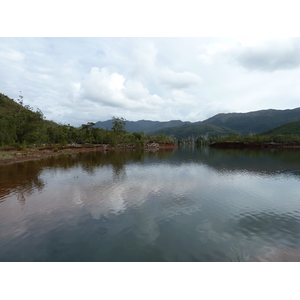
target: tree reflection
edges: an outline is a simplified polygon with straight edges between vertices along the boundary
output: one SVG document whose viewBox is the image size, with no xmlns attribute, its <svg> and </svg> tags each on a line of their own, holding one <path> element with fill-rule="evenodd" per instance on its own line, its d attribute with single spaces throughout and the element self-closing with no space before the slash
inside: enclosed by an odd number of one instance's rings
<svg viewBox="0 0 300 300">
<path fill-rule="evenodd" d="M 124 150 L 125 151 L 94 152 L 82 153 L 71 155 L 67 155 L 55 156 L 44 159 L 19 163 L 8 165 L 0 166 L 0 203 L 4 201 L 10 194 L 16 194 L 17 198 L 21 205 L 24 205 L 27 197 L 37 190 L 40 191 L 44 188 L 45 184 L 41 178 L 41 175 L 44 169 L 51 170 L 66 170 L 75 167 L 81 168 L 85 172 L 93 176 L 97 168 L 107 166 L 112 166 L 114 179 L 117 180 L 124 179 L 126 175 L 125 166 L 127 163 L 134 162 L 145 162 L 145 158 L 154 156 L 159 159 L 163 159 L 172 153 L 173 150 L 163 150 L 153 153 L 150 151 L 128 151 Z"/>
<path fill-rule="evenodd" d="M 45 184 L 40 178 L 40 175 L 42 171 L 42 167 L 38 161 L 26 162 L 14 164 L 6 166 L 0 166 L 0 202 L 3 202 L 8 195 L 12 194 L 16 194 L 18 200 L 21 205 L 24 205 L 26 201 L 26 197 L 30 196 L 35 190 L 41 191 L 44 188 Z"/>
<path fill-rule="evenodd" d="M 262 174 L 271 174 L 281 172 L 283 171 L 292 175 L 299 176 L 297 170 L 300 170 L 300 153 L 299 149 L 221 149 L 211 148 L 207 146 L 195 147 L 196 151 L 190 151 L 190 149 L 186 149 L 180 148 L 178 151 L 174 152 L 174 159 L 172 156 L 172 159 L 181 164 L 187 162 L 201 163 L 216 170 L 217 172 L 242 171 L 252 172 Z"/>
</svg>

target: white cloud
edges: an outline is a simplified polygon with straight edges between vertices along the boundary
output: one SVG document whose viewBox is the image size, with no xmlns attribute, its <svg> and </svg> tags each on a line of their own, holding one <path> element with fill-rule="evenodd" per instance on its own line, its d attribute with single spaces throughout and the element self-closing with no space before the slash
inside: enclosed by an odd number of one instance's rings
<svg viewBox="0 0 300 300">
<path fill-rule="evenodd" d="M 274 40 L 262 41 L 259 43 L 250 44 L 246 43 L 247 46 L 241 45 L 229 50 L 228 53 L 231 59 L 235 61 L 245 68 L 251 70 L 257 70 L 261 71 L 272 72 L 278 70 L 294 69 L 300 66 L 300 38 L 294 38 L 292 39 L 278 39 Z"/>
<path fill-rule="evenodd" d="M 161 81 L 161 83 L 166 85 L 171 88 L 175 89 L 179 89 L 188 88 L 188 87 L 202 83 L 202 79 L 201 77 L 197 75 L 187 71 L 183 72 L 176 72 L 168 68 L 162 68 L 159 73 L 159 77 Z"/>
<path fill-rule="evenodd" d="M 126 87 L 126 89 L 124 91 L 124 95 L 128 98 L 134 100 L 141 100 L 149 96 L 149 91 L 139 82 L 135 80 L 127 80 L 125 85 Z"/>
<path fill-rule="evenodd" d="M 24 59 L 24 54 L 22 52 L 11 49 L 0 49 L 0 59 L 4 61 L 9 61 L 19 63 L 23 61 Z"/>
<path fill-rule="evenodd" d="M 131 73 L 132 76 L 139 79 L 142 79 L 151 75 L 154 70 L 156 61 L 156 58 L 158 51 L 154 45 L 152 43 L 148 42 L 142 43 L 138 43 L 137 47 L 133 50 L 133 57 L 134 59 L 132 68 Z"/>
<path fill-rule="evenodd" d="M 197 60 L 202 63 L 206 65 L 211 65 L 212 63 L 212 57 L 207 54 L 200 54 L 196 56 Z"/>
<path fill-rule="evenodd" d="M 111 106 L 125 106 L 124 100 L 124 96 L 122 92 L 124 88 L 124 84 L 125 78 L 121 75 L 117 73 L 110 73 L 107 68 L 102 68 L 100 71 L 98 67 L 93 67 L 88 75 L 81 84 L 81 98 L 91 100 L 96 102 L 100 104 Z"/>
<path fill-rule="evenodd" d="M 137 113 L 147 116 L 151 111 L 156 113 L 166 105 L 171 104 L 169 99 L 163 99 L 156 94 L 150 94 L 149 90 L 136 80 L 127 79 L 122 75 L 115 72 L 112 72 L 106 68 L 100 69 L 96 67 L 93 67 L 88 75 L 82 82 L 80 86 L 78 101 L 77 105 L 81 105 L 83 100 L 87 101 L 85 106 L 89 106 L 92 101 L 94 107 L 93 111 L 99 111 L 101 107 L 110 108 L 117 108 L 123 110 L 123 112 L 127 114 L 131 111 L 130 115 L 135 117 L 132 119 L 137 119 L 137 116 L 133 115 Z"/>
<path fill-rule="evenodd" d="M 222 112 L 243 112 L 269 108 L 280 109 L 294 108 L 299 106 L 300 87 L 300 43 L 300 39 L 224 38 L 8 38 L 1 38 L 0 57 L 0 92 L 16 100 L 22 90 L 25 103 L 35 108 L 39 107 L 48 119 L 77 126 L 90 121 L 106 120 L 114 116 L 124 117 L 129 120 L 147 119 L 165 121 L 172 119 L 180 119 L 184 121 L 200 121 Z"/>
</svg>

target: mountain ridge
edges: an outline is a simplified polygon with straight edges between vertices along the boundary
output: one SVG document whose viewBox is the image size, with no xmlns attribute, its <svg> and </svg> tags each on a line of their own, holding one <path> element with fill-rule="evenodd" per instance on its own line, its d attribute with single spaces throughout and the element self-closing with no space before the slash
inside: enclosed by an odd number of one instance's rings
<svg viewBox="0 0 300 300">
<path fill-rule="evenodd" d="M 211 124 L 217 126 L 224 126 L 237 131 L 241 134 L 257 134 L 268 130 L 286 123 L 294 121 L 300 121 L 300 106 L 299 108 L 280 110 L 272 109 L 268 109 L 248 112 L 246 113 L 221 113 L 214 116 L 203 121 L 202 124 Z"/>
<path fill-rule="evenodd" d="M 180 126 L 186 123 L 191 123 L 187 121 L 176 120 L 164 121 L 141 120 L 138 121 L 126 121 L 125 129 L 130 132 L 143 131 L 147 133 L 153 132 L 159 129 L 170 127 Z M 106 121 L 99 121 L 95 123 L 94 127 L 96 127 L 106 129 L 111 129 L 112 125 L 112 120 L 108 120 Z"/>
<path fill-rule="evenodd" d="M 198 136 L 207 134 L 212 135 L 220 135 L 236 133 L 247 135 L 252 134 L 258 134 L 284 124 L 290 122 L 300 121 L 300 107 L 297 108 L 280 110 L 274 109 L 267 109 L 242 113 L 235 112 L 231 113 L 220 113 L 202 121 L 191 122 L 187 121 L 175 120 L 161 122 L 161 121 L 142 120 L 136 121 L 126 121 L 126 125 L 125 128 L 130 132 L 139 131 L 143 131 L 146 133 L 159 134 L 161 133 L 173 135 L 179 138 L 187 138 L 191 136 Z M 110 129 L 101 126 L 111 126 L 111 120 L 101 121 L 96 123 L 95 127 Z M 185 133 L 179 132 L 184 130 L 183 126 L 186 127 Z M 203 127 L 208 125 L 213 125 L 207 128 Z"/>
</svg>

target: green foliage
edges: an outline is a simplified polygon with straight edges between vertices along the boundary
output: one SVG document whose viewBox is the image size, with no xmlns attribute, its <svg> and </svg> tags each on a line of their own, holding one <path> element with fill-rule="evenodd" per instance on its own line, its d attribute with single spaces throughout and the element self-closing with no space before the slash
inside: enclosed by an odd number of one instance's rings
<svg viewBox="0 0 300 300">
<path fill-rule="evenodd" d="M 134 144 L 137 146 L 144 146 L 145 142 L 145 133 L 141 131 L 139 132 L 133 132 L 132 134 L 134 138 Z"/>
<path fill-rule="evenodd" d="M 114 117 L 110 120 L 111 130 L 97 127 L 96 123 L 90 122 L 84 124 L 79 128 L 64 124 L 57 124 L 51 121 L 45 120 L 43 113 L 39 109 L 35 110 L 25 103 L 21 91 L 19 99 L 15 101 L 0 93 L 0 146 L 16 144 L 24 148 L 33 144 L 39 145 L 46 144 L 60 145 L 89 143 L 90 144 L 109 144 L 116 147 L 121 144 L 129 144 L 139 147 L 151 142 L 171 144 L 177 142 L 203 144 L 214 141 L 267 142 L 298 142 L 300 134 L 300 108 L 292 110 L 267 110 L 241 114 L 219 114 L 202 122 L 192 123 L 173 120 L 168 122 L 138 121 L 140 131 L 131 132 L 135 122 L 128 122 L 123 118 Z M 287 122 L 294 121 L 256 135 L 243 135 L 265 130 Z M 156 131 L 152 131 L 162 126 L 165 128 Z M 127 132 L 126 127 L 132 128 Z"/>
<path fill-rule="evenodd" d="M 219 127 L 214 125 L 198 123 L 186 123 L 186 124 L 179 126 L 166 128 L 158 130 L 153 133 L 157 135 L 160 134 L 172 135 L 179 139 L 195 139 L 201 136 L 205 136 L 209 137 L 214 136 L 221 136 L 236 133 L 235 131 L 224 127 Z"/>
<path fill-rule="evenodd" d="M 236 245 L 232 245 L 232 247 L 230 247 L 231 250 L 234 254 L 237 261 L 238 262 L 249 262 L 250 258 L 250 254 L 246 255 L 243 254 L 241 250 L 238 250 L 241 248 Z M 230 259 L 231 262 L 234 262 L 234 260 Z"/>
<path fill-rule="evenodd" d="M 23 97 L 21 94 L 17 102 L 15 101 L 0 93 L 0 145 L 9 145 L 25 149 L 30 145 L 34 144 L 38 145 L 47 144 L 66 146 L 69 144 L 82 144 L 86 143 L 93 144 L 108 144 L 114 147 L 124 144 L 133 145 L 137 147 L 142 147 L 146 143 L 152 142 L 161 143 L 174 143 L 175 139 L 162 134 L 145 136 L 145 132 L 140 132 L 130 133 L 125 130 L 126 120 L 123 118 L 112 117 L 112 129 L 110 130 L 95 127 L 95 123 L 89 122 L 86 124 L 82 124 L 80 128 L 76 128 L 68 124 L 57 124 L 51 121 L 45 120 L 43 114 L 40 110 L 35 111 L 28 105 L 24 105 Z M 53 151 L 58 151 L 56 147 Z"/>
<path fill-rule="evenodd" d="M 254 135 L 242 135 L 234 134 L 236 135 L 232 135 L 218 138 L 214 138 L 210 139 L 210 142 L 233 142 L 252 143 L 300 143 L 300 136 L 290 134 L 288 135 L 258 135 L 260 134 Z"/>
<path fill-rule="evenodd" d="M 224 113 L 218 114 L 202 122 L 202 124 L 209 124 L 217 126 L 224 126 L 241 134 L 248 135 L 253 134 L 257 134 L 261 133 L 265 131 L 289 122 L 300 121 L 300 108 L 296 108 L 291 110 L 275 110 L 273 109 L 256 111 L 245 113 Z"/>
<path fill-rule="evenodd" d="M 16 108 L 14 112 L 14 120 L 13 124 L 15 129 L 16 137 L 16 141 L 22 143 L 26 141 L 32 144 L 37 138 L 40 133 L 41 126 L 44 119 L 44 117 L 42 113 L 39 109 L 34 113 L 33 108 L 28 105 L 24 105 L 23 101 L 23 97 L 24 96 L 20 95 L 20 99 L 18 99 L 18 104 L 19 104 Z"/>
<path fill-rule="evenodd" d="M 42 135 L 43 127 L 44 117 L 42 113 L 39 109 L 35 111 L 28 105 L 24 105 L 23 101 L 23 97 L 21 94 L 17 102 L 0 93 L 0 142 L 5 144 L 18 143 L 22 143 L 26 141 L 28 143 L 32 143 L 38 139 L 38 137 Z"/>
<path fill-rule="evenodd" d="M 209 144 L 210 140 L 211 139 L 203 137 L 199 137 L 195 140 L 195 144 L 198 145 L 205 145 Z"/>
<path fill-rule="evenodd" d="M 149 134 L 145 136 L 145 143 L 147 144 L 152 143 L 169 144 L 175 144 L 176 140 L 174 137 L 163 134 L 153 135 L 154 134 Z"/>
<path fill-rule="evenodd" d="M 113 117 L 112 120 L 112 131 L 117 134 L 119 135 L 126 132 L 125 130 L 126 120 L 123 118 L 119 118 Z"/>
<path fill-rule="evenodd" d="M 294 122 L 290 122 L 282 125 L 261 133 L 261 135 L 293 135 L 300 136 L 300 121 L 296 121 Z"/>
</svg>

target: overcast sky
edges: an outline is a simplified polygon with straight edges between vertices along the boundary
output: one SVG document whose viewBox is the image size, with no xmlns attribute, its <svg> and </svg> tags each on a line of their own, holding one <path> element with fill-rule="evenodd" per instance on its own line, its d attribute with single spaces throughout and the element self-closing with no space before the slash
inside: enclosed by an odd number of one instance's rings
<svg viewBox="0 0 300 300">
<path fill-rule="evenodd" d="M 200 121 L 222 112 L 245 112 L 263 109 L 291 109 L 300 106 L 300 40 L 296 38 L 273 38 L 299 35 L 299 1 L 293 0 L 278 1 L 264 0 L 212 0 L 208 1 L 194 0 L 177 1 L 165 0 L 138 1 L 134 0 L 86 1 L 54 0 L 49 1 L 23 0 L 10 0 L 1 2 L 0 35 L 0 92 L 16 100 L 21 90 L 26 104 L 42 110 L 47 119 L 76 126 L 90 121 L 107 120 L 113 116 L 124 117 L 129 120 L 149 119 L 162 121 L 174 119 Z M 223 278 L 232 278 L 235 274 L 231 269 L 222 269 L 208 265 L 200 280 L 205 280 L 208 274 L 221 274 L 217 279 L 222 295 L 232 285 Z M 131 282 L 123 279 L 129 278 L 127 265 L 121 273 L 119 267 L 110 265 L 104 268 L 106 275 L 118 276 L 121 295 L 129 288 L 132 295 Z M 195 277 L 199 282 L 199 274 L 193 269 L 183 269 L 183 273 L 193 275 L 187 277 L 186 286 L 180 277 L 181 290 L 175 289 L 176 295 L 192 295 L 191 283 Z M 132 266 L 133 274 L 144 274 L 134 279 L 142 289 L 154 277 L 151 271 L 144 272 L 145 266 Z M 155 265 L 152 270 L 156 277 L 162 274 L 161 280 L 169 279 L 173 283 L 179 280 L 172 272 L 168 273 Z M 253 278 L 253 274 L 247 270 L 240 275 L 239 287 Z M 210 295 L 216 283 L 205 281 L 206 288 L 202 293 Z M 76 280 L 77 272 L 67 273 L 62 269 L 62 276 Z M 270 272 L 263 279 L 275 283 L 277 278 Z M 116 281 L 106 281 L 108 296 Z M 20 289 L 23 294 L 30 284 L 24 279 Z M 102 37 L 98 38 L 51 38 L 56 37 L 75 37 L 79 36 Z M 97 276 L 90 276 L 86 279 L 89 287 Z M 9 293 L 14 286 L 7 281 L 4 285 Z M 20 264 L 15 271 L 10 264 L 5 272 L 20 271 Z M 222 36 L 239 37 L 243 36 L 249 38 L 215 38 Z M 38 285 L 44 288 L 45 275 Z M 285 286 L 280 277 L 280 286 L 287 290 Z M 166 289 L 165 296 L 170 295 L 170 289 Z M 70 288 L 64 294 L 70 297 Z M 172 38 L 185 35 L 189 38 Z M 171 38 L 146 38 L 153 37 L 173 37 Z M 51 278 L 53 270 L 47 273 Z M 92 275 L 94 270 L 88 270 Z M 28 271 L 27 265 L 24 274 Z"/>
<path fill-rule="evenodd" d="M 221 112 L 245 112 L 271 108 L 276 109 L 292 109 L 300 106 L 300 38 L 188 38 L 111 38 L 107 37 L 97 38 L 1 38 L 0 39 L 0 92 L 16 100 L 22 90 L 24 102 L 35 108 L 40 108 L 47 119 L 76 126 L 88 122 L 104 121 L 115 116 L 135 121 L 143 119 L 162 121 L 178 119 L 185 121 L 201 121 Z"/>
</svg>

